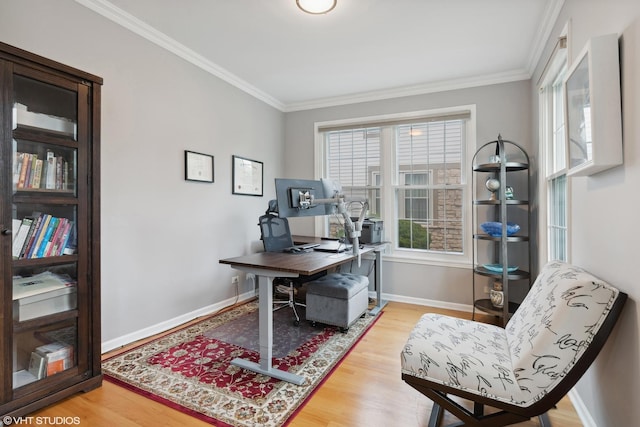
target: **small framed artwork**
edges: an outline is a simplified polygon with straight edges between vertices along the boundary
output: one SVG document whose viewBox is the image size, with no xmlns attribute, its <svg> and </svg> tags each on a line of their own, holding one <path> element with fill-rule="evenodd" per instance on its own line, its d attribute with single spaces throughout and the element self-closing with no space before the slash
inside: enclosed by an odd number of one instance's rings
<svg viewBox="0 0 640 427">
<path fill-rule="evenodd" d="M 263 196 L 263 163 L 259 161 L 249 159 L 234 155 L 232 157 L 232 193 L 240 195 Z"/>
<path fill-rule="evenodd" d="M 214 157 L 211 155 L 185 150 L 185 180 L 211 183 L 214 182 Z"/>
</svg>

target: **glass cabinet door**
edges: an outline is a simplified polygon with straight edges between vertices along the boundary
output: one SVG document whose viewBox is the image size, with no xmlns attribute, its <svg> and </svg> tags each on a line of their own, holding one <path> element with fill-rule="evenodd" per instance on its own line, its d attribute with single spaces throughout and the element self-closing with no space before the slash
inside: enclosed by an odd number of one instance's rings
<svg viewBox="0 0 640 427">
<path fill-rule="evenodd" d="M 17 69 L 13 77 L 12 130 L 12 200 L 11 207 L 13 232 L 12 249 L 12 318 L 13 324 L 12 355 L 13 389 L 29 388 L 30 384 L 60 375 L 75 375 L 78 371 L 78 355 L 84 345 L 78 335 L 80 297 L 83 288 L 84 254 L 78 254 L 79 231 L 87 229 L 80 219 L 86 217 L 78 196 L 82 191 L 82 184 L 78 184 L 79 165 L 86 150 L 82 140 L 83 130 L 78 128 L 79 118 L 84 114 L 78 101 L 81 84 L 56 77 L 38 75 L 38 71 L 28 71 Z"/>
</svg>

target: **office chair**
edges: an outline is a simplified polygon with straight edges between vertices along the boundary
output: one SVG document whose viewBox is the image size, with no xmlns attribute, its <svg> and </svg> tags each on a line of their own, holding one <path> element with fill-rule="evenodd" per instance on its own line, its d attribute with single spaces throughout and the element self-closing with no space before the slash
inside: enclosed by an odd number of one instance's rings
<svg viewBox="0 0 640 427">
<path fill-rule="evenodd" d="M 287 218 L 278 217 L 277 200 L 270 200 L 268 208 L 264 215 L 259 217 L 259 224 L 261 232 L 261 239 L 263 242 L 264 250 L 268 252 L 281 252 L 285 249 L 294 246 Z M 288 300 L 274 300 L 274 311 L 287 307 L 291 307 L 295 316 L 294 325 L 298 326 L 300 322 L 300 318 L 297 311 L 296 306 L 306 307 L 306 305 L 295 300 L 295 287 L 299 281 L 289 278 L 275 278 L 274 283 L 283 282 L 287 285 Z"/>
</svg>

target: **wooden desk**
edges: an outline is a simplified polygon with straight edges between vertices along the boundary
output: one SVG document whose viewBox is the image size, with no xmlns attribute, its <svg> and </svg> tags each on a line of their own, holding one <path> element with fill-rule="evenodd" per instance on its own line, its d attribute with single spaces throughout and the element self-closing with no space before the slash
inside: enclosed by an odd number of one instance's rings
<svg viewBox="0 0 640 427">
<path fill-rule="evenodd" d="M 231 361 L 233 365 L 299 385 L 304 384 L 305 378 L 301 376 L 274 368 L 272 366 L 273 316 L 273 278 L 278 277 L 298 277 L 302 275 L 309 275 L 326 270 L 351 261 L 356 258 L 350 253 L 344 253 L 338 254 L 312 251 L 304 253 L 286 253 L 264 252 L 220 260 L 220 263 L 229 265 L 233 268 L 248 273 L 252 273 L 258 278 L 259 294 L 259 334 L 260 362 L 257 363 L 238 358 Z M 363 253 L 368 250 L 364 249 Z"/>
</svg>

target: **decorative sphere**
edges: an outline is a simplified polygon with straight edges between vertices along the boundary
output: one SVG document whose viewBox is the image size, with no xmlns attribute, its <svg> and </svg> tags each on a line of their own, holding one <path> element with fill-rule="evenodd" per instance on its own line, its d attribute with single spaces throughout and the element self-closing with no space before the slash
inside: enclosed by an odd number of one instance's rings
<svg viewBox="0 0 640 427">
<path fill-rule="evenodd" d="M 494 192 L 498 190 L 500 187 L 500 181 L 494 178 L 489 178 L 486 182 L 485 184 L 487 189 L 492 192 Z"/>
</svg>

